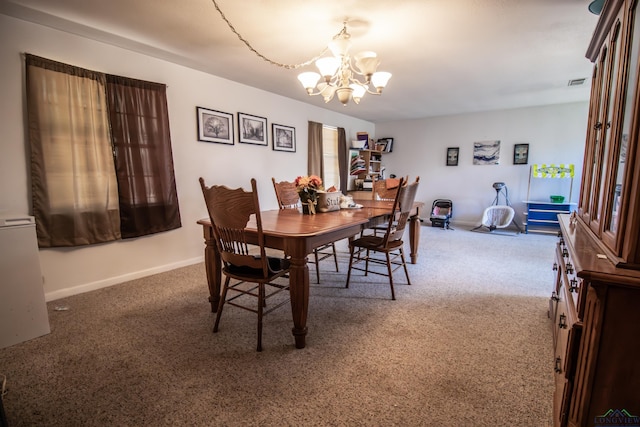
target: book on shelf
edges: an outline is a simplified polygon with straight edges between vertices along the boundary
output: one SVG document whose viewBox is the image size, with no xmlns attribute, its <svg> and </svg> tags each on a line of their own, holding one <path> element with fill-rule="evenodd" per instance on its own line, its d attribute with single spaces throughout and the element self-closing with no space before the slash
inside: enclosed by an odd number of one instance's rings
<svg viewBox="0 0 640 427">
<path fill-rule="evenodd" d="M 352 157 L 350 167 L 350 175 L 357 175 L 368 172 L 367 171 L 366 166 L 366 163 L 363 157 L 358 155 Z"/>
<path fill-rule="evenodd" d="M 380 145 L 383 149 L 380 151 L 387 152 L 392 152 L 393 148 L 393 138 L 380 138 L 382 139 L 378 139 L 377 145 Z"/>
</svg>

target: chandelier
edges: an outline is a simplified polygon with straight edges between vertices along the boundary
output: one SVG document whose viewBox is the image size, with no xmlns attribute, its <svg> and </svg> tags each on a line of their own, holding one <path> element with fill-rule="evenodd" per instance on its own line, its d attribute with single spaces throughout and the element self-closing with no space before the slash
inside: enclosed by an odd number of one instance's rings
<svg viewBox="0 0 640 427">
<path fill-rule="evenodd" d="M 368 93 L 379 96 L 391 77 L 391 73 L 376 70 L 380 62 L 375 52 L 367 51 L 356 54 L 352 59 L 349 53 L 351 44 L 349 34 L 346 27 L 347 23 L 345 21 L 343 28 L 333 39 L 328 46 L 333 55 L 332 57 L 322 57 L 314 62 L 320 73 L 311 71 L 302 73 L 297 77 L 310 96 L 322 95 L 326 103 L 330 102 L 335 95 L 345 107 L 351 98 L 357 105 L 364 95 Z M 370 90 L 370 84 L 375 90 Z M 357 76 L 361 76 L 362 80 Z"/>
<path fill-rule="evenodd" d="M 214 6 L 230 29 L 252 52 L 265 61 L 273 65 L 287 69 L 296 69 L 309 65 L 314 62 L 320 73 L 304 72 L 297 77 L 310 96 L 322 95 L 326 104 L 336 96 L 341 103 L 346 106 L 351 98 L 357 105 L 366 93 L 380 95 L 391 76 L 389 72 L 376 71 L 380 62 L 375 52 L 367 51 L 356 54 L 352 59 L 348 52 L 351 46 L 350 35 L 347 31 L 347 22 L 343 22 L 343 28 L 319 55 L 302 63 L 290 65 L 277 62 L 268 58 L 256 50 L 233 26 L 219 7 L 216 0 L 212 0 Z M 322 57 L 329 49 L 333 55 L 332 57 Z"/>
</svg>

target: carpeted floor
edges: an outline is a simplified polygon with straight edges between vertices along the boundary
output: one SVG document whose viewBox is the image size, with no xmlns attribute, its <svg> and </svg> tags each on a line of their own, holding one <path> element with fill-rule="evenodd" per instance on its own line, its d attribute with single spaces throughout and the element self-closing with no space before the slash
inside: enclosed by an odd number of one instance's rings
<svg viewBox="0 0 640 427">
<path fill-rule="evenodd" d="M 553 281 L 552 265 L 555 238 L 545 235 L 505 236 L 423 226 L 419 264 L 409 266 L 413 286 L 406 286 L 401 275 L 397 276 L 396 301 L 392 301 L 385 277 L 353 277 L 350 289 L 344 289 L 348 257 L 345 243 L 340 241 L 340 273 L 332 272 L 328 262 L 321 271 L 322 284 L 311 286 L 306 349 L 294 349 L 290 308 L 286 305 L 265 318 L 262 353 L 255 352 L 255 315 L 233 307 L 226 307 L 218 334 L 212 334 L 214 314 L 210 312 L 204 267 L 200 264 L 48 303 L 52 334 L 0 350 L 0 373 L 8 379 L 4 404 L 10 426 L 490 426 L 551 426 L 553 383 L 553 360 L 547 307 Z"/>
</svg>

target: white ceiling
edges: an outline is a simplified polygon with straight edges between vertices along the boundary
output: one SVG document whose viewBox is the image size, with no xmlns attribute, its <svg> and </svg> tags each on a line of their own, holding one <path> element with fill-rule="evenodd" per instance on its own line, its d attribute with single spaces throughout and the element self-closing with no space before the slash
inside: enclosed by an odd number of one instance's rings
<svg viewBox="0 0 640 427">
<path fill-rule="evenodd" d="M 279 63 L 288 64 L 302 63 L 321 52 L 347 19 L 354 51 L 375 50 L 382 62 L 380 69 L 394 74 L 382 96 L 366 95 L 358 106 L 352 103 L 344 107 L 335 99 L 326 105 L 320 97 L 308 97 L 295 77 L 302 70 L 289 70 L 269 64 L 250 51 L 230 30 L 210 0 L 0 0 L 0 13 L 35 22 L 167 60 L 258 88 L 370 121 L 376 122 L 589 100 L 591 67 L 584 55 L 598 17 L 588 12 L 588 0 L 216 0 L 220 8 L 238 32 L 260 53 Z M 568 87 L 568 80 L 587 77 L 584 86 Z"/>
</svg>

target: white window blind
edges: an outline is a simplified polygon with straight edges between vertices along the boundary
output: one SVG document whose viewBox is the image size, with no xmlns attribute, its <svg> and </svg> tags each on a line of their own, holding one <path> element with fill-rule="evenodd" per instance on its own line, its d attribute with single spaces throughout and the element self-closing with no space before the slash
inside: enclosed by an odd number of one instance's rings
<svg viewBox="0 0 640 427">
<path fill-rule="evenodd" d="M 339 188 L 340 182 L 338 156 L 338 135 L 337 128 L 324 125 L 323 128 L 323 158 L 324 170 L 323 183 L 325 188 L 328 188 L 332 186 Z"/>
</svg>

